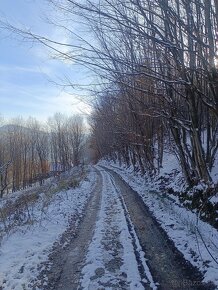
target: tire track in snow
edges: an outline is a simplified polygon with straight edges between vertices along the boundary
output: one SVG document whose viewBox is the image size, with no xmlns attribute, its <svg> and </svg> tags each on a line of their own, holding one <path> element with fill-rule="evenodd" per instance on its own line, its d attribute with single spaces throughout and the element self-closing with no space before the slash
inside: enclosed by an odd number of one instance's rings
<svg viewBox="0 0 218 290">
<path fill-rule="evenodd" d="M 79 289 L 91 290 L 102 289 L 126 289 L 130 290 L 157 289 L 146 263 L 141 247 L 126 207 L 117 188 L 116 187 L 112 178 L 107 172 L 100 169 L 103 180 L 102 199 L 101 206 L 97 222 L 96 223 L 94 235 L 88 249 L 85 264 L 82 270 L 82 275 Z"/>
<path fill-rule="evenodd" d="M 148 279 L 151 288 L 153 289 L 157 289 L 157 287 L 154 281 L 148 266 L 146 262 L 145 254 L 143 251 L 138 238 L 133 224 L 130 217 L 127 207 L 120 191 L 117 187 L 114 180 L 113 176 L 109 173 L 108 173 L 110 176 L 113 184 L 117 191 L 119 197 L 121 201 L 122 205 L 124 211 L 129 232 L 132 238 L 132 241 L 136 258 L 138 265 L 139 272 L 141 276 L 142 281 L 146 281 Z"/>
<path fill-rule="evenodd" d="M 198 269 L 192 266 L 177 249 L 174 244 L 169 238 L 158 222 L 154 217 L 139 195 L 128 185 L 128 181 L 124 181 L 119 175 L 109 168 L 103 166 L 99 166 L 103 169 L 110 173 L 125 202 L 127 208 L 144 253 L 146 253 L 147 263 L 155 280 L 159 282 L 158 289 L 163 290 L 176 289 L 184 289 L 189 290 L 193 289 L 198 290 L 215 289 L 214 285 L 210 283 L 203 283 L 203 276 Z M 145 188 L 142 190 L 146 190 L 146 186 Z"/>
</svg>

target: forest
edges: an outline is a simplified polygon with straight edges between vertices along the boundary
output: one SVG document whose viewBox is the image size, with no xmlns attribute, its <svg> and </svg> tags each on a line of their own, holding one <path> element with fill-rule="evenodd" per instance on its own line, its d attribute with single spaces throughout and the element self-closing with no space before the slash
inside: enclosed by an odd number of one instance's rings
<svg viewBox="0 0 218 290">
<path fill-rule="evenodd" d="M 54 116 L 49 118 L 47 124 L 45 125 L 33 118 L 26 120 L 20 117 L 10 120 L 8 125 L 0 127 L 1 136 L 0 137 L 0 195 L 1 197 L 8 192 L 12 192 L 26 188 L 38 182 L 42 185 L 44 180 L 49 177 L 68 170 L 73 166 L 77 166 L 82 160 L 81 156 L 85 141 L 85 128 L 83 120 L 81 116 L 76 116 L 67 117 L 60 113 L 56 113 Z"/>
<path fill-rule="evenodd" d="M 87 21 L 95 33 L 98 40 L 98 45 L 88 58 L 96 68 L 102 81 L 106 79 L 105 83 L 98 92 L 98 98 L 92 118 L 93 138 L 100 157 L 107 156 L 133 166 L 143 173 L 147 172 L 152 176 L 159 172 L 162 165 L 164 151 L 169 151 L 177 156 L 187 185 L 191 187 L 201 182 L 207 183 L 208 187 L 212 186 L 212 179 L 210 173 L 214 163 L 218 148 L 218 37 L 218 1 L 168 1 L 144 1 L 136 0 L 124 1 L 115 0 L 113 1 L 102 1 L 100 5 L 96 5 L 88 1 L 84 4 L 74 1 L 68 1 L 77 8 L 71 10 L 76 11 Z"/>
</svg>

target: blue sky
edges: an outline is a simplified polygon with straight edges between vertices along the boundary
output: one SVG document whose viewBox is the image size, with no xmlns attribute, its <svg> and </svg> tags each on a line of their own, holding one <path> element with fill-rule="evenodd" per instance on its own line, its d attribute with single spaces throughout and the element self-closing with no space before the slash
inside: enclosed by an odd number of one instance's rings
<svg viewBox="0 0 218 290">
<path fill-rule="evenodd" d="M 89 107 L 74 96 L 75 92 L 69 94 L 60 87 L 54 84 L 53 81 L 62 83 L 62 79 L 66 76 L 76 83 L 87 83 L 88 74 L 82 68 L 70 63 L 65 63 L 51 58 L 51 53 L 45 47 L 38 45 L 24 42 L 15 35 L 10 35 L 4 31 L 0 30 L 0 112 L 6 119 L 15 117 L 19 115 L 24 117 L 33 116 L 40 120 L 44 121 L 56 112 L 61 112 L 69 115 L 73 113 L 89 112 Z M 6 19 L 18 27 L 25 27 L 29 28 L 36 33 L 47 36 L 51 38 L 66 42 L 70 41 L 65 33 L 56 27 L 48 24 L 45 20 L 46 16 L 55 18 L 54 12 L 45 0 L 0 0 L 0 19 Z"/>
</svg>

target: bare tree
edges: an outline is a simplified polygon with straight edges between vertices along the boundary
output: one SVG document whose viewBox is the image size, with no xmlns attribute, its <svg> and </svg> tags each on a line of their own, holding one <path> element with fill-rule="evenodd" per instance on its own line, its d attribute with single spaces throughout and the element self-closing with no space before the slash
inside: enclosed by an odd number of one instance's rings
<svg viewBox="0 0 218 290">
<path fill-rule="evenodd" d="M 67 127 L 69 136 L 70 144 L 72 149 L 73 157 L 72 159 L 74 166 L 80 165 L 79 164 L 81 160 L 82 154 L 85 138 L 85 128 L 83 119 L 81 116 L 77 115 L 70 118 L 69 119 L 67 123 L 68 127 Z"/>
</svg>

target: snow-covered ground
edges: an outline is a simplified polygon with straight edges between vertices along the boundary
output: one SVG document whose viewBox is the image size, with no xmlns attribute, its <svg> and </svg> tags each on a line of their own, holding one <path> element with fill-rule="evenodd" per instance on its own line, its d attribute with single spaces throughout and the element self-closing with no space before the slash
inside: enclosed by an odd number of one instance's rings
<svg viewBox="0 0 218 290">
<path fill-rule="evenodd" d="M 149 284 L 152 289 L 157 289 L 147 265 L 146 264 L 145 258 L 136 235 L 133 228 L 132 229 L 137 249 L 141 259 L 146 276 L 142 281 L 138 268 L 138 265 L 134 251 L 132 239 L 128 228 L 124 210 L 128 210 L 122 206 L 122 200 L 118 190 L 117 190 L 108 173 L 101 171 L 103 179 L 103 185 L 101 206 L 93 238 L 90 244 L 86 258 L 85 265 L 82 270 L 82 274 L 81 285 L 82 289 L 88 289 L 92 290 L 101 289 L 120 289 L 141 290 L 145 289 L 144 285 Z"/>
<path fill-rule="evenodd" d="M 4 236 L 1 242 L 0 253 L 0 289 L 2 285 L 4 290 L 23 290 L 32 289 L 31 282 L 37 277 L 39 264 L 47 260 L 53 244 L 56 241 L 58 241 L 61 235 L 66 229 L 72 217 L 76 220 L 76 225 L 81 217 L 84 208 L 89 198 L 91 192 L 96 180 L 96 174 L 92 168 L 87 177 L 81 181 L 79 187 L 57 192 L 51 192 L 50 196 L 46 192 L 40 194 L 40 198 L 26 211 L 31 211 L 31 221 L 21 226 L 16 226 L 9 234 Z M 5 205 L 5 198 L 3 201 Z"/>
<path fill-rule="evenodd" d="M 133 189 L 139 193 L 145 203 L 167 233 L 170 239 L 172 239 L 179 251 L 182 252 L 186 260 L 190 261 L 194 266 L 198 267 L 204 276 L 204 282 L 212 281 L 218 288 L 218 231 L 208 224 L 198 219 L 196 214 L 184 208 L 176 197 L 170 198 L 166 195 L 160 194 L 157 189 L 159 188 L 146 178 L 134 173 L 132 168 L 119 167 L 121 166 L 112 162 L 105 161 L 101 161 L 100 164 L 106 166 L 119 174 Z M 171 168 L 169 167 L 169 173 L 172 173 L 172 168 L 176 169 L 176 164 L 171 161 Z"/>
</svg>

